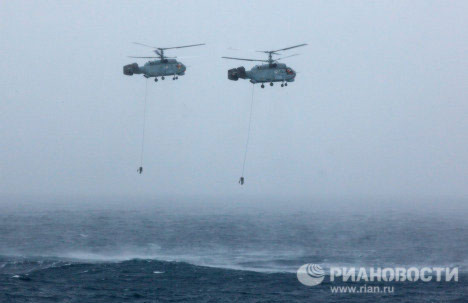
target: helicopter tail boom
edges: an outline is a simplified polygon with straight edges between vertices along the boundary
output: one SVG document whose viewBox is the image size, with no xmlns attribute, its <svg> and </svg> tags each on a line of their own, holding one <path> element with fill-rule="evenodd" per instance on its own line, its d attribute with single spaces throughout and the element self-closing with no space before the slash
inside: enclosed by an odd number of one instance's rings
<svg viewBox="0 0 468 303">
<path fill-rule="evenodd" d="M 238 67 L 240 68 L 236 68 L 228 70 L 228 79 L 231 80 L 236 81 L 240 78 L 242 79 L 246 79 L 247 77 L 247 75 L 244 67 Z"/>
<path fill-rule="evenodd" d="M 141 72 L 139 67 L 137 63 L 132 63 L 134 64 L 125 65 L 123 68 L 123 73 L 130 76 L 134 74 L 140 74 Z"/>
</svg>

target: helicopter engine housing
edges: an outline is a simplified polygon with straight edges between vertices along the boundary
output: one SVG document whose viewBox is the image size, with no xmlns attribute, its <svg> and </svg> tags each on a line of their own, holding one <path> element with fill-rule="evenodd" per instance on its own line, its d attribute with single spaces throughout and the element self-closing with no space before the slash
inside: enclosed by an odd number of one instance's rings
<svg viewBox="0 0 468 303">
<path fill-rule="evenodd" d="M 240 78 L 242 79 L 246 79 L 247 75 L 244 67 L 238 67 L 240 68 L 236 68 L 228 70 L 228 79 L 231 80 L 236 81 Z"/>
<path fill-rule="evenodd" d="M 139 67 L 137 63 L 132 63 L 134 64 L 125 65 L 123 68 L 123 73 L 130 76 L 136 73 L 140 73 L 140 71 Z"/>
</svg>

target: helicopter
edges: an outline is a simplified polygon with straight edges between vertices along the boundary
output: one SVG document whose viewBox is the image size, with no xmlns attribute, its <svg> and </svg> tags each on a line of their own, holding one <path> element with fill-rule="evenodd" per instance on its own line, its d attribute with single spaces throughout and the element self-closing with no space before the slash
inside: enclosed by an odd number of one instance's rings
<svg viewBox="0 0 468 303">
<path fill-rule="evenodd" d="M 261 88 L 265 87 L 264 83 L 270 82 L 270 86 L 273 86 L 273 82 L 281 82 L 281 87 L 287 86 L 289 82 L 293 82 L 296 76 L 296 72 L 285 64 L 277 62 L 280 60 L 299 55 L 295 54 L 273 60 L 273 55 L 281 55 L 278 52 L 308 45 L 306 44 L 302 44 L 271 51 L 256 51 L 268 54 L 268 60 L 239 58 L 231 57 L 221 57 L 227 59 L 250 61 L 266 62 L 268 64 L 255 65 L 250 71 L 246 71 L 245 67 L 241 67 L 228 70 L 228 79 L 236 82 L 239 78 L 244 79 L 249 79 L 252 84 L 261 83 Z"/>
<path fill-rule="evenodd" d="M 165 76 L 173 76 L 172 80 L 177 80 L 179 76 L 183 76 L 186 70 L 186 66 L 180 62 L 175 59 L 178 57 L 168 57 L 163 54 L 165 50 L 191 47 L 205 45 L 204 43 L 200 44 L 189 45 L 173 47 L 169 47 L 163 48 L 150 46 L 145 44 L 134 42 L 135 44 L 155 49 L 153 50 L 158 56 L 145 57 L 141 57 L 129 56 L 131 58 L 158 58 L 158 60 L 149 61 L 142 66 L 140 66 L 136 63 L 129 64 L 123 67 L 123 73 L 130 76 L 134 74 L 142 74 L 146 78 L 155 77 L 154 81 L 157 82 L 159 76 L 163 81 L 165 78 Z"/>
</svg>

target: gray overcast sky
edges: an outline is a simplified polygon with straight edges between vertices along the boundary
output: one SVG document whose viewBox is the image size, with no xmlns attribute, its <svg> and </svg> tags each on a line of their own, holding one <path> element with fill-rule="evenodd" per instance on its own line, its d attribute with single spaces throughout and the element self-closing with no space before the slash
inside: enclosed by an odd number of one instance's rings
<svg viewBox="0 0 468 303">
<path fill-rule="evenodd" d="M 237 193 L 279 195 L 345 195 L 468 196 L 468 76 L 468 1 L 278 1 L 0 1 L 0 137 L 0 193 L 51 194 L 193 194 L 232 195 Z M 221 56 L 262 57 L 258 53 L 228 50 L 229 46 L 244 49 L 274 49 L 307 42 L 307 47 L 293 50 L 302 54 L 285 62 L 299 72 L 296 81 L 283 90 L 278 86 L 262 90 L 256 85 L 253 123 L 244 187 L 238 185 L 247 131 L 251 86 L 247 81 L 227 81 L 227 69 L 240 66 L 252 67 L 251 63 L 222 60 Z M 189 67 L 186 75 L 177 81 L 149 82 L 149 100 L 143 176 L 138 175 L 145 80 L 141 75 L 130 77 L 122 75 L 122 66 L 136 61 L 127 55 L 151 55 L 151 50 L 134 45 L 133 41 L 164 47 L 205 42 L 207 46 L 168 52 L 172 55 L 200 56 L 181 60 Z"/>
</svg>

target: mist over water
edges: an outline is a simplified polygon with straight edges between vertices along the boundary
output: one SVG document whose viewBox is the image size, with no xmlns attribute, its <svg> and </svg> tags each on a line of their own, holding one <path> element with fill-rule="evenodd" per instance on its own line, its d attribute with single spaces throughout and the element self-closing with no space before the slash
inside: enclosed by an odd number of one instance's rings
<svg viewBox="0 0 468 303">
<path fill-rule="evenodd" d="M 446 207 L 432 207 L 441 203 L 428 201 L 383 202 L 375 201 L 294 201 L 256 198 L 249 199 L 171 198 L 156 200 L 147 200 L 134 198 L 100 201 L 93 199 L 84 200 L 62 199 L 33 206 L 28 199 L 0 214 L 0 255 L 7 256 L 40 257 L 54 257 L 91 262 L 128 260 L 138 258 L 168 261 L 183 261 L 196 265 L 274 272 L 293 272 L 303 263 L 314 263 L 332 266 L 461 266 L 460 270 L 466 270 L 468 246 L 466 239 L 468 228 L 466 207 L 459 201 L 447 201 Z"/>
</svg>

